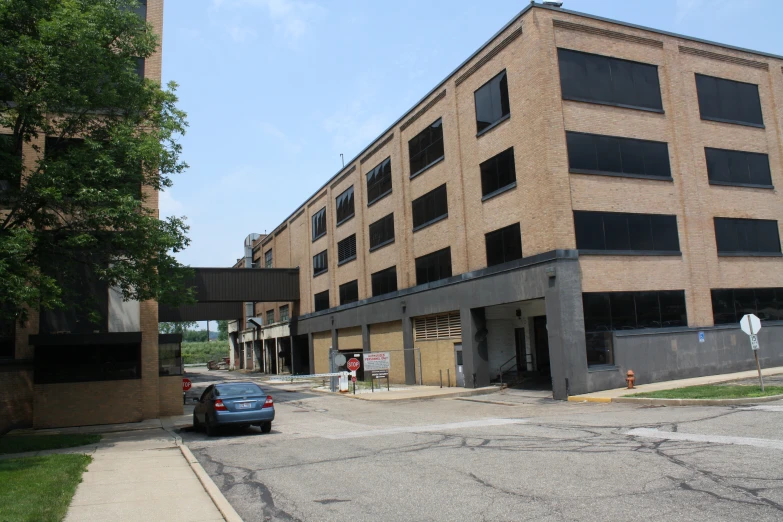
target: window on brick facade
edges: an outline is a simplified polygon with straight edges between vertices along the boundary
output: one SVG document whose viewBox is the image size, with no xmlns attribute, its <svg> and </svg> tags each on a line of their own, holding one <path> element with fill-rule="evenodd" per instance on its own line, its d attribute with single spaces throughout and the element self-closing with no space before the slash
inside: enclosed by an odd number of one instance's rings
<svg viewBox="0 0 783 522">
<path fill-rule="evenodd" d="M 444 158 L 444 151 L 442 119 L 438 119 L 409 141 L 410 177 L 413 177 Z"/>
<path fill-rule="evenodd" d="M 21 163 L 22 159 L 21 154 L 17 153 L 14 144 L 12 135 L 4 135 L 0 134 L 0 206 L 7 202 L 12 197 L 12 193 L 18 190 L 21 185 Z"/>
<path fill-rule="evenodd" d="M 718 254 L 781 254 L 781 249 L 779 235 L 778 224 L 777 220 L 744 219 L 715 217 L 714 222 Z"/>
<path fill-rule="evenodd" d="M 358 280 L 355 280 L 341 285 L 340 284 L 339 289 L 340 305 L 352 303 L 358 301 Z"/>
<path fill-rule="evenodd" d="M 746 288 L 744 289 L 712 289 L 711 294 L 714 320 L 714 324 L 737 324 L 745 314 L 753 314 L 757 316 L 763 321 L 774 321 L 783 320 L 783 288 Z"/>
<path fill-rule="evenodd" d="M 451 262 L 450 247 L 443 249 L 415 259 L 417 285 L 419 285 L 444 279 L 452 276 L 452 269 Z"/>
<path fill-rule="evenodd" d="M 351 186 L 336 198 L 336 212 L 337 226 L 338 226 L 354 216 L 355 212 L 354 203 L 354 187 Z"/>
<path fill-rule="evenodd" d="M 618 292 L 583 293 L 583 305 L 586 340 L 587 360 L 589 366 L 614 364 L 612 340 L 612 331 L 654 328 L 679 327 L 687 326 L 687 317 L 684 290 L 668 291 Z"/>
<path fill-rule="evenodd" d="M 159 376 L 170 376 L 183 375 L 183 361 L 181 351 L 181 343 L 159 343 L 158 355 L 159 361 Z"/>
<path fill-rule="evenodd" d="M 487 266 L 492 266 L 515 260 L 522 258 L 522 248 L 520 228 L 519 222 L 486 234 L 485 237 L 487 261 Z"/>
<path fill-rule="evenodd" d="M 387 269 L 371 274 L 372 286 L 372 293 L 373 297 L 397 291 L 398 290 L 397 279 L 396 266 L 393 266 Z"/>
<path fill-rule="evenodd" d="M 264 255 L 265 259 L 265 268 L 272 268 L 273 264 L 273 253 L 272 249 L 267 250 Z"/>
<path fill-rule="evenodd" d="M 482 191 L 482 195 L 485 199 L 505 189 L 512 187 L 516 185 L 514 154 L 513 147 L 512 147 L 489 159 L 480 164 Z"/>
<path fill-rule="evenodd" d="M 325 235 L 327 230 L 326 221 L 326 206 L 312 216 L 312 240 L 314 241 Z"/>
<path fill-rule="evenodd" d="M 11 320 L 6 320 L 0 319 L 0 359 L 13 359 L 15 355 L 15 322 Z"/>
<path fill-rule="evenodd" d="M 328 258 L 327 251 L 325 250 L 313 256 L 313 275 L 315 276 L 324 273 L 328 271 Z"/>
<path fill-rule="evenodd" d="M 415 231 L 447 217 L 448 217 L 448 209 L 446 183 L 431 191 L 412 201 L 413 230 Z"/>
<path fill-rule="evenodd" d="M 563 49 L 558 49 L 559 66 L 563 99 L 621 106 L 623 107 L 644 109 L 663 112 L 657 66 L 599 55 Z"/>
<path fill-rule="evenodd" d="M 289 305 L 284 305 L 280 307 L 279 311 L 280 321 L 284 322 L 289 320 Z"/>
<path fill-rule="evenodd" d="M 352 234 L 338 243 L 338 265 L 343 264 L 352 260 L 356 259 L 357 254 L 356 249 L 356 235 Z"/>
<path fill-rule="evenodd" d="M 370 251 L 394 242 L 395 238 L 394 225 L 394 215 L 392 213 L 369 225 L 369 229 Z"/>
<path fill-rule="evenodd" d="M 34 384 L 43 384 L 130 380 L 141 378 L 141 346 L 138 342 L 129 344 L 89 345 L 36 346 L 34 353 Z"/>
<path fill-rule="evenodd" d="M 510 112 L 507 75 L 505 70 L 475 91 L 474 95 L 476 112 L 477 134 L 509 116 Z"/>
<path fill-rule="evenodd" d="M 763 127 L 763 119 L 759 94 L 758 85 L 697 74 L 695 76 L 701 119 Z"/>
<path fill-rule="evenodd" d="M 275 321 L 275 314 L 274 310 L 268 310 L 266 313 L 266 324 L 273 324 Z"/>
<path fill-rule="evenodd" d="M 680 251 L 676 216 L 669 215 L 579 211 L 574 211 L 577 248 L 581 251 L 638 252 L 642 255 L 647 252 L 666 253 L 679 253 Z"/>
<path fill-rule="evenodd" d="M 146 71 L 146 63 L 144 58 L 135 58 L 136 63 L 135 70 L 137 75 L 140 79 L 144 79 Z"/>
<path fill-rule="evenodd" d="M 383 161 L 369 172 L 367 174 L 367 188 L 368 206 L 381 199 L 392 192 L 391 162 L 390 157 Z"/>
<path fill-rule="evenodd" d="M 770 166 L 767 154 L 711 148 L 705 148 L 705 153 L 709 180 L 711 184 L 768 187 L 772 187 Z"/>
<path fill-rule="evenodd" d="M 315 294 L 314 299 L 314 308 L 316 312 L 328 309 L 330 307 L 329 298 L 329 291 L 327 290 L 322 292 Z"/>
<path fill-rule="evenodd" d="M 640 176 L 667 179 L 671 179 L 671 171 L 667 143 L 660 142 L 573 132 L 566 132 L 570 172 Z"/>
</svg>

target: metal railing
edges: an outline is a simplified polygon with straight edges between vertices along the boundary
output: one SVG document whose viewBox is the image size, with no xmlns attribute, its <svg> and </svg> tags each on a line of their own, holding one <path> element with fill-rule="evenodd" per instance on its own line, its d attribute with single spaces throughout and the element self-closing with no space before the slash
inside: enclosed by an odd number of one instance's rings
<svg viewBox="0 0 783 522">
<path fill-rule="evenodd" d="M 508 360 L 499 366 L 498 371 L 498 378 L 501 385 L 503 384 L 503 376 L 506 372 L 511 370 L 511 368 L 509 368 L 505 370 L 504 369 L 507 365 L 513 361 L 516 365 L 517 356 L 515 355 Z"/>
</svg>

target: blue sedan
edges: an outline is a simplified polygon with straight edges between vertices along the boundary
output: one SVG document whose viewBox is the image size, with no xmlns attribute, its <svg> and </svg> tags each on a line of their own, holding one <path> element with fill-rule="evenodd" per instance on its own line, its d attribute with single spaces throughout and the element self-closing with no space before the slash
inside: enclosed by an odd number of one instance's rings
<svg viewBox="0 0 783 522">
<path fill-rule="evenodd" d="M 260 426 L 262 433 L 270 433 L 275 414 L 274 403 L 271 395 L 266 395 L 258 385 L 252 382 L 233 382 L 209 386 L 201 396 L 193 411 L 193 429 L 198 430 L 204 427 L 208 436 L 213 436 L 217 434 L 217 429 L 224 426 L 247 427 L 253 425 Z"/>
</svg>

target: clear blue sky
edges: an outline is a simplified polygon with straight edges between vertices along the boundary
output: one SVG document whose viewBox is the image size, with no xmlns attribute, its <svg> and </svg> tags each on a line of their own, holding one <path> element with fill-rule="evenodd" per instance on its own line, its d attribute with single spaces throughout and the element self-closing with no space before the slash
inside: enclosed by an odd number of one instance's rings
<svg viewBox="0 0 783 522">
<path fill-rule="evenodd" d="M 190 128 L 182 142 L 189 171 L 175 179 L 174 187 L 161 195 L 161 215 L 188 216 L 192 246 L 178 257 L 190 266 L 231 266 L 242 253 L 243 240 L 248 233 L 271 231 L 340 168 L 340 153 L 350 160 L 498 30 L 528 3 L 523 0 L 329 0 L 165 0 L 163 79 L 179 82 L 180 107 L 188 113 Z M 565 0 L 564 8 L 783 56 L 780 24 L 783 20 L 783 3 L 779 0 Z"/>
</svg>

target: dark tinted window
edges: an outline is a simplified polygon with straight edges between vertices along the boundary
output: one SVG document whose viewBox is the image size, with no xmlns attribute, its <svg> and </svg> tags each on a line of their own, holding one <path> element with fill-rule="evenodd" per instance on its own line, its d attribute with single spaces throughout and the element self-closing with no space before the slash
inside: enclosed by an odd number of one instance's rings
<svg viewBox="0 0 783 522">
<path fill-rule="evenodd" d="M 359 281 L 355 280 L 339 286 L 340 305 L 351 303 L 358 301 L 358 282 Z"/>
<path fill-rule="evenodd" d="M 715 289 L 711 290 L 714 324 L 726 324 L 739 323 L 743 316 L 750 313 L 757 315 L 763 321 L 770 321 L 783 320 L 783 288 L 754 288 L 750 289 Z"/>
<path fill-rule="evenodd" d="M 183 375 L 183 362 L 180 343 L 159 343 L 159 376 Z"/>
<path fill-rule="evenodd" d="M 0 359 L 7 358 L 14 358 L 15 354 L 15 328 L 14 321 L 0 319 Z"/>
<path fill-rule="evenodd" d="M 413 226 L 415 230 L 444 217 L 448 217 L 448 209 L 446 183 L 416 199 L 412 203 Z"/>
<path fill-rule="evenodd" d="M 579 101 L 585 101 L 656 110 L 662 110 L 662 105 L 657 66 L 558 48 L 558 53 L 562 94 L 563 98 Z"/>
<path fill-rule="evenodd" d="M 356 235 L 352 233 L 352 235 L 339 242 L 338 243 L 338 263 L 344 263 L 348 261 L 352 260 L 356 258 Z"/>
<path fill-rule="evenodd" d="M 289 319 L 289 307 L 288 305 L 284 305 L 279 308 L 279 313 L 281 322 L 290 320 Z"/>
<path fill-rule="evenodd" d="M 614 364 L 611 332 L 615 330 L 626 330 L 648 328 L 680 327 L 687 326 L 687 317 L 684 290 L 669 291 L 621 292 L 583 293 L 583 305 L 588 365 Z"/>
<path fill-rule="evenodd" d="M 432 164 L 444 157 L 442 120 L 440 118 L 409 141 L 410 171 L 412 177 Z"/>
<path fill-rule="evenodd" d="M 327 290 L 322 292 L 315 294 L 314 299 L 314 304 L 316 312 L 330 308 L 329 299 L 329 291 Z"/>
<path fill-rule="evenodd" d="M 477 128 L 477 132 L 480 132 L 506 116 L 510 115 L 507 75 L 505 70 L 503 71 L 481 87 L 474 93 L 476 112 Z"/>
<path fill-rule="evenodd" d="M 67 383 L 141 379 L 141 348 L 139 344 L 112 344 L 108 345 L 48 346 L 37 346 L 34 352 L 34 379 L 36 384 Z"/>
<path fill-rule="evenodd" d="M 326 272 L 328 269 L 328 260 L 327 251 L 325 250 L 320 253 L 313 256 L 313 276 Z"/>
<path fill-rule="evenodd" d="M 392 243 L 395 239 L 394 224 L 394 218 L 393 213 L 382 218 L 369 226 L 370 250 L 374 249 L 386 244 Z"/>
<path fill-rule="evenodd" d="M 566 132 L 569 161 L 569 166 L 572 172 L 626 174 L 666 178 L 671 178 L 671 173 L 667 143 L 573 132 Z"/>
<path fill-rule="evenodd" d="M 326 234 L 326 209 L 325 207 L 312 216 L 312 237 L 313 241 L 321 237 Z"/>
<path fill-rule="evenodd" d="M 491 158 L 480 165 L 482 188 L 482 196 L 486 196 L 506 187 L 510 186 L 516 182 L 515 171 L 514 152 L 512 147 Z"/>
<path fill-rule="evenodd" d="M 135 66 L 136 73 L 141 80 L 145 77 L 145 59 L 141 58 L 137 58 L 135 59 L 136 63 L 136 68 Z"/>
<path fill-rule="evenodd" d="M 705 148 L 708 176 L 711 183 L 720 184 L 734 184 L 768 186 L 772 185 L 768 154 L 710 148 Z"/>
<path fill-rule="evenodd" d="M 216 397 L 225 397 L 248 396 L 262 395 L 263 393 L 262 389 L 257 385 L 253 383 L 238 383 L 234 384 L 219 384 L 215 386 L 213 396 Z"/>
<path fill-rule="evenodd" d="M 506 262 L 522 258 L 522 248 L 520 228 L 519 222 L 514 224 L 489 233 L 485 235 L 487 259 L 487 266 L 492 266 Z"/>
<path fill-rule="evenodd" d="M 452 275 L 450 247 L 415 259 L 416 267 L 416 275 L 417 285 L 419 285 L 450 277 Z"/>
<path fill-rule="evenodd" d="M 574 211 L 577 248 L 581 250 L 634 251 L 680 252 L 676 216 L 652 214 L 615 213 L 605 212 Z"/>
<path fill-rule="evenodd" d="M 269 324 L 273 324 L 275 321 L 275 317 L 274 310 L 270 310 L 266 312 L 266 323 Z"/>
<path fill-rule="evenodd" d="M 718 253 L 781 253 L 778 224 L 776 220 L 766 220 L 725 218 L 715 217 L 714 222 Z"/>
<path fill-rule="evenodd" d="M 350 218 L 354 216 L 355 211 L 354 206 L 354 188 L 352 186 L 336 198 L 336 213 L 337 225 L 339 225 Z"/>
<path fill-rule="evenodd" d="M 701 119 L 764 126 L 758 89 L 758 85 L 695 74 Z"/>
<path fill-rule="evenodd" d="M 0 135 L 0 204 L 10 195 L 10 191 L 15 191 L 19 189 L 21 177 L 21 154 L 16 153 L 12 135 Z"/>
<path fill-rule="evenodd" d="M 397 291 L 397 281 L 396 266 L 389 267 L 390 268 L 371 274 L 372 284 L 372 295 L 375 296 Z"/>
<path fill-rule="evenodd" d="M 265 268 L 272 268 L 273 262 L 272 251 L 271 249 L 266 252 L 265 253 Z"/>
<path fill-rule="evenodd" d="M 393 191 L 392 190 L 391 165 L 390 158 L 387 158 L 367 174 L 367 184 L 368 206 Z"/>
</svg>

